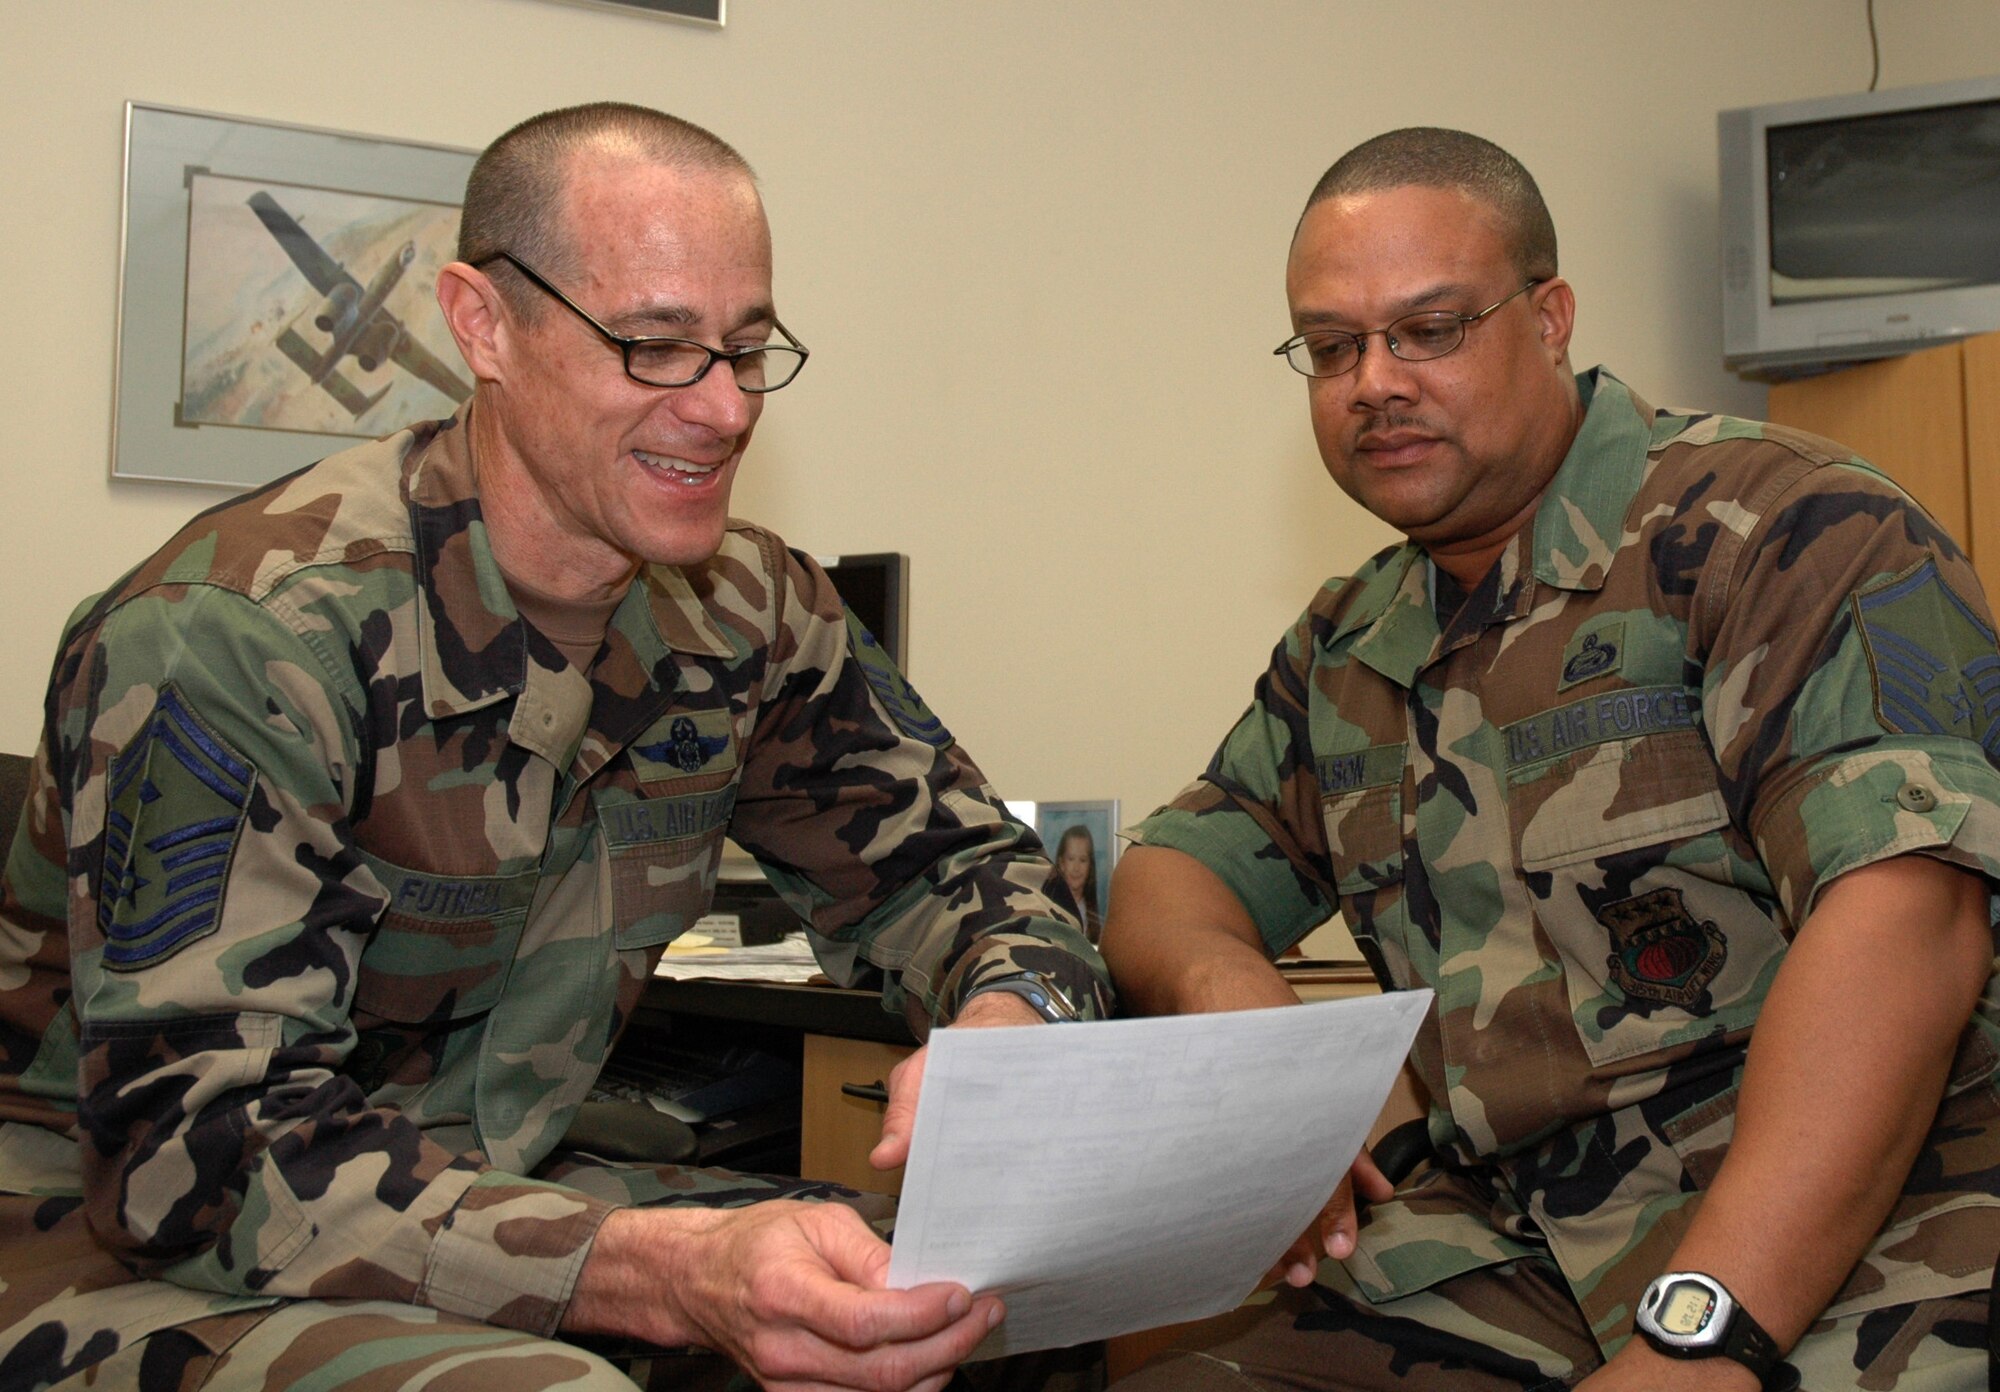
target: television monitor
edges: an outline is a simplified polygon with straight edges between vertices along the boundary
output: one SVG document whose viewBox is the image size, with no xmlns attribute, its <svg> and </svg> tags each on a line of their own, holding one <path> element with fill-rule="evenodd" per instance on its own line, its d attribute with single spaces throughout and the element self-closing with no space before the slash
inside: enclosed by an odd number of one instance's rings
<svg viewBox="0 0 2000 1392">
<path fill-rule="evenodd" d="M 845 603 L 902 670 L 907 667 L 908 557 L 899 552 L 845 554 L 814 557 L 827 572 Z"/>
<path fill-rule="evenodd" d="M 1722 111 L 1718 117 L 1724 356 L 1727 365 L 1751 375 L 1784 376 L 1839 362 L 1885 357 L 2000 328 L 2000 75 L 1955 82 Z"/>
</svg>

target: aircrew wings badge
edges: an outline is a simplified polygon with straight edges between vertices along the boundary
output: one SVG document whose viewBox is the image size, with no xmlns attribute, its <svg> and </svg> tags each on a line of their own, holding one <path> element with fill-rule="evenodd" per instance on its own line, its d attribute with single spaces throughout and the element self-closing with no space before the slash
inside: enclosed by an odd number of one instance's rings
<svg viewBox="0 0 2000 1392">
<path fill-rule="evenodd" d="M 732 744 L 734 717 L 729 707 L 680 713 L 656 725 L 630 747 L 640 779 L 648 781 L 707 772 L 719 772 L 736 767 L 737 759 Z"/>
</svg>

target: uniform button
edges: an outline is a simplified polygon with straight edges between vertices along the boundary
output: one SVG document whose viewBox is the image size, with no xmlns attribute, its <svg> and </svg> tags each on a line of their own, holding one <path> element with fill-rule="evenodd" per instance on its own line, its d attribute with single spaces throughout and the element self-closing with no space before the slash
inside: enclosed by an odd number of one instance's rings
<svg viewBox="0 0 2000 1392">
<path fill-rule="evenodd" d="M 542 722 L 545 727 L 551 727 L 555 722 L 555 714 L 551 711 L 545 711 L 542 717 Z"/>
<path fill-rule="evenodd" d="M 1901 788 L 1896 795 L 1896 800 L 1901 807 L 1912 812 L 1925 813 L 1935 809 L 1937 805 L 1937 796 L 1928 788 L 1920 785 L 1910 784 Z"/>
</svg>

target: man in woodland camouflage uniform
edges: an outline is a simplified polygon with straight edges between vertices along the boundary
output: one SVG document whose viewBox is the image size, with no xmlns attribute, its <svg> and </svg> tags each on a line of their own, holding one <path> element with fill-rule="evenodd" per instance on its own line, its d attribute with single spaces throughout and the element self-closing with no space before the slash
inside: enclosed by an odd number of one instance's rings
<svg viewBox="0 0 2000 1392">
<path fill-rule="evenodd" d="M 731 481 L 764 400 L 803 361 L 773 313 L 769 233 L 751 175 L 736 152 L 704 131 L 642 108 L 599 105 L 537 117 L 495 143 L 471 176 L 458 261 L 440 275 L 439 302 L 479 388 L 459 416 L 347 452 L 206 514 L 72 620 L 60 646 L 23 829 L 8 862 L 0 966 L 0 1387 L 630 1387 L 560 1333 L 722 1349 L 771 1386 L 938 1387 L 1001 1313 L 996 1300 L 947 1285 L 884 1291 L 888 1250 L 863 1218 L 830 1187 L 677 1169 L 618 1169 L 559 1145 L 665 945 L 707 909 L 725 831 L 755 855 L 810 925 L 827 970 L 851 982 L 885 974 L 885 1002 L 924 1024 L 1032 1021 L 1023 974 L 1094 1016 L 1108 1004 L 1094 952 L 1039 891 L 1050 865 L 808 560 L 725 513 Z M 903 1122 L 918 1069 L 897 1079 Z"/>
<path fill-rule="evenodd" d="M 1393 1196 L 1366 1157 L 1284 1264 L 1290 1285 L 1235 1330 L 1135 1374 L 1130 1388 L 1712 1388 L 1983 1388 L 1987 1287 L 2000 1245 L 2000 1049 L 1988 901 L 2000 859 L 2000 661 L 1986 604 L 1965 554 L 1893 484 L 1827 441 L 1745 420 L 1657 411 L 1606 371 L 1569 371 L 1574 294 L 1558 276 L 1553 225 L 1528 173 L 1496 146 L 1456 132 L 1413 129 L 1368 141 L 1327 171 L 1296 230 L 1286 281 L 1296 337 L 1281 350 L 1305 374 L 1319 449 L 1342 490 L 1409 538 L 1321 591 L 1289 634 L 1203 777 L 1145 822 L 1119 869 L 1103 946 L 1124 999 L 1145 1011 L 1222 1010 L 1291 1000 L 1268 961 L 1338 908 L 1387 988 L 1438 992 L 1414 1051 L 1440 1160 Z M 1674 1359 L 1633 1331 L 1642 1294 L 1657 1277 L 1687 1271 L 1715 1330 L 1750 1346 Z M 1712 1290 L 1732 1294 L 1751 1322 L 1727 1317 Z M 1376 1201 L 1357 1225 L 1351 1188 Z"/>
</svg>

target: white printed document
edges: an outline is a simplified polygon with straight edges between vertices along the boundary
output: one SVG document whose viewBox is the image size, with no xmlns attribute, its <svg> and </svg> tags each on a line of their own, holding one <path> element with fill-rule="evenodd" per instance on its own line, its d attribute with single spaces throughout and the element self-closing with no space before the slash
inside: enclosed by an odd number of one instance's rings
<svg viewBox="0 0 2000 1392">
<path fill-rule="evenodd" d="M 944 1279 L 1003 1296 L 1008 1317 L 974 1356 L 988 1357 L 1067 1345 L 1219 1313 L 1238 1305 L 1317 1214 L 1353 1161 L 1382 1107 L 1433 995 L 1421 990 L 1253 1011 L 1016 1028 L 943 1029 L 933 1034 L 902 1192 L 888 1280 L 896 1289 Z"/>
</svg>

